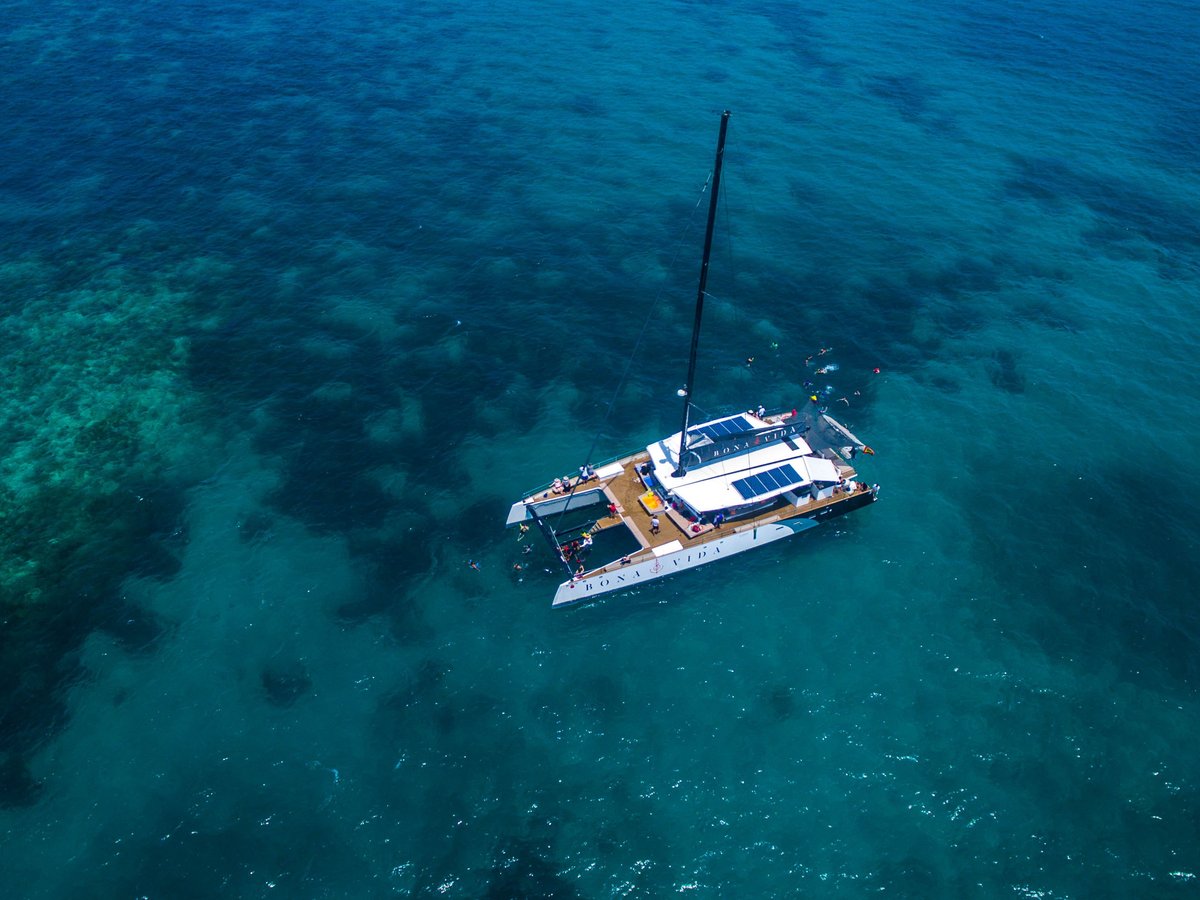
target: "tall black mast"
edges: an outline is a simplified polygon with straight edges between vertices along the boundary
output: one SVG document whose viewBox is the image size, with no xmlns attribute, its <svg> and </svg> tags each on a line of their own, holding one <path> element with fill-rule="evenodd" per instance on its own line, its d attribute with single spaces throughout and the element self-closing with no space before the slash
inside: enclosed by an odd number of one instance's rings
<svg viewBox="0 0 1200 900">
<path fill-rule="evenodd" d="M 694 378 L 712 240 L 716 215 L 726 132 L 730 112 L 726 109 L 722 115 L 713 172 L 710 201 L 695 312 L 687 378 L 682 392 L 684 403 L 677 467 L 673 474 L 678 478 L 685 474 L 684 457 L 687 447 L 687 435 Z"/>
</svg>

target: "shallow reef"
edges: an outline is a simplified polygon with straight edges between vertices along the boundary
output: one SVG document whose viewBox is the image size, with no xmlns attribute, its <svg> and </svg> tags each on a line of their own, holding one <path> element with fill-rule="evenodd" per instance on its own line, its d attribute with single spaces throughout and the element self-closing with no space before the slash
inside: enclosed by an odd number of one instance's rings
<svg viewBox="0 0 1200 900">
<path fill-rule="evenodd" d="M 58 291 L 49 265 L 28 261 L 0 269 L 0 294 L 11 300 L 0 320 L 0 365 L 8 375 L 0 389 L 1 429 L 6 450 L 0 462 L 0 605 L 7 615 L 52 598 L 86 560 L 89 546 L 111 558 L 112 543 L 125 544 L 146 527 L 162 527 L 144 507 L 149 494 L 159 494 L 169 472 L 180 472 L 183 448 L 195 448 L 202 437 L 194 424 L 195 411 L 181 375 L 187 360 L 186 301 L 180 294 L 141 282 L 119 266 L 110 266 L 81 286 Z"/>
<path fill-rule="evenodd" d="M 63 720 L 62 689 L 84 676 L 76 652 L 91 631 L 110 630 L 126 645 L 153 643 L 157 628 L 132 635 L 129 623 L 154 623 L 122 597 L 121 586 L 127 575 L 166 578 L 175 573 L 186 534 L 180 523 L 185 493 L 218 438 L 200 427 L 199 405 L 186 387 L 188 304 L 185 296 L 92 251 L 93 274 L 65 285 L 63 271 L 50 259 L 27 258 L 0 267 L 0 367 L 6 373 L 0 391 L 0 553 L 0 615 L 7 639 L 0 647 L 0 692 L 11 700 L 0 722 L 0 753 L 6 754 L 6 778 L 21 803 L 37 795 L 23 779 L 22 756 L 52 735 Z"/>
</svg>

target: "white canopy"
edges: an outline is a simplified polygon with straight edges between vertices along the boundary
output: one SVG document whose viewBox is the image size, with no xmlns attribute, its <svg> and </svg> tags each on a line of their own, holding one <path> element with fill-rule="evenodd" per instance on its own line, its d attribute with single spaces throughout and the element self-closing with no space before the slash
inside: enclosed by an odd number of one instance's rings
<svg viewBox="0 0 1200 900">
<path fill-rule="evenodd" d="M 840 478 L 837 467 L 832 461 L 822 457 L 806 456 L 801 458 L 811 482 L 837 483 Z"/>
</svg>

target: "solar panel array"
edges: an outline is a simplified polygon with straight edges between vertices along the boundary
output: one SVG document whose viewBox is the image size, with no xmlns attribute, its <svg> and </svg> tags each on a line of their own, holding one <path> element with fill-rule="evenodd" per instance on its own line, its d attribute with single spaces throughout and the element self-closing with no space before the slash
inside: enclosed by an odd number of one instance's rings
<svg viewBox="0 0 1200 900">
<path fill-rule="evenodd" d="M 754 426 L 743 416 L 738 416 L 733 418 L 705 425 L 689 430 L 689 434 L 702 434 L 714 439 L 751 430 Z"/>
<path fill-rule="evenodd" d="M 805 482 L 806 478 L 798 474 L 790 464 L 786 464 L 749 477 L 732 482 L 732 486 L 744 499 L 749 500 L 764 494 L 787 488 Z"/>
</svg>

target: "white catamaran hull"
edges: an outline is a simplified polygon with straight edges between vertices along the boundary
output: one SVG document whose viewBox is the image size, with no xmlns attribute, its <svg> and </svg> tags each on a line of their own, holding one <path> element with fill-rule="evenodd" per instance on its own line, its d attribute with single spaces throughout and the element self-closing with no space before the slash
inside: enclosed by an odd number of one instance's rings
<svg viewBox="0 0 1200 900">
<path fill-rule="evenodd" d="M 561 584 L 557 590 L 553 602 L 556 607 L 584 601 L 608 592 L 620 590 L 690 569 L 770 543 L 816 527 L 819 523 L 813 519 L 796 518 L 790 520 L 757 526 L 689 548 L 682 547 L 677 541 L 660 548 L 656 557 L 608 571 L 604 571 Z"/>
<path fill-rule="evenodd" d="M 728 113 L 722 115 L 709 191 L 710 197 L 686 380 L 677 394 L 683 401 L 680 432 L 646 446 L 644 450 L 592 469 L 589 457 L 576 475 L 555 479 L 511 506 L 506 525 L 520 525 L 524 537 L 531 519 L 572 578 L 558 587 L 552 605 L 565 606 L 698 567 L 812 529 L 821 520 L 855 510 L 875 501 L 877 490 L 860 481 L 850 461 L 857 450 L 873 455 L 850 431 L 817 408 L 768 414 L 763 404 L 697 424 L 691 422 L 697 353 L 720 187 Z M 824 449 L 809 442 L 817 438 L 834 442 Z"/>
</svg>

